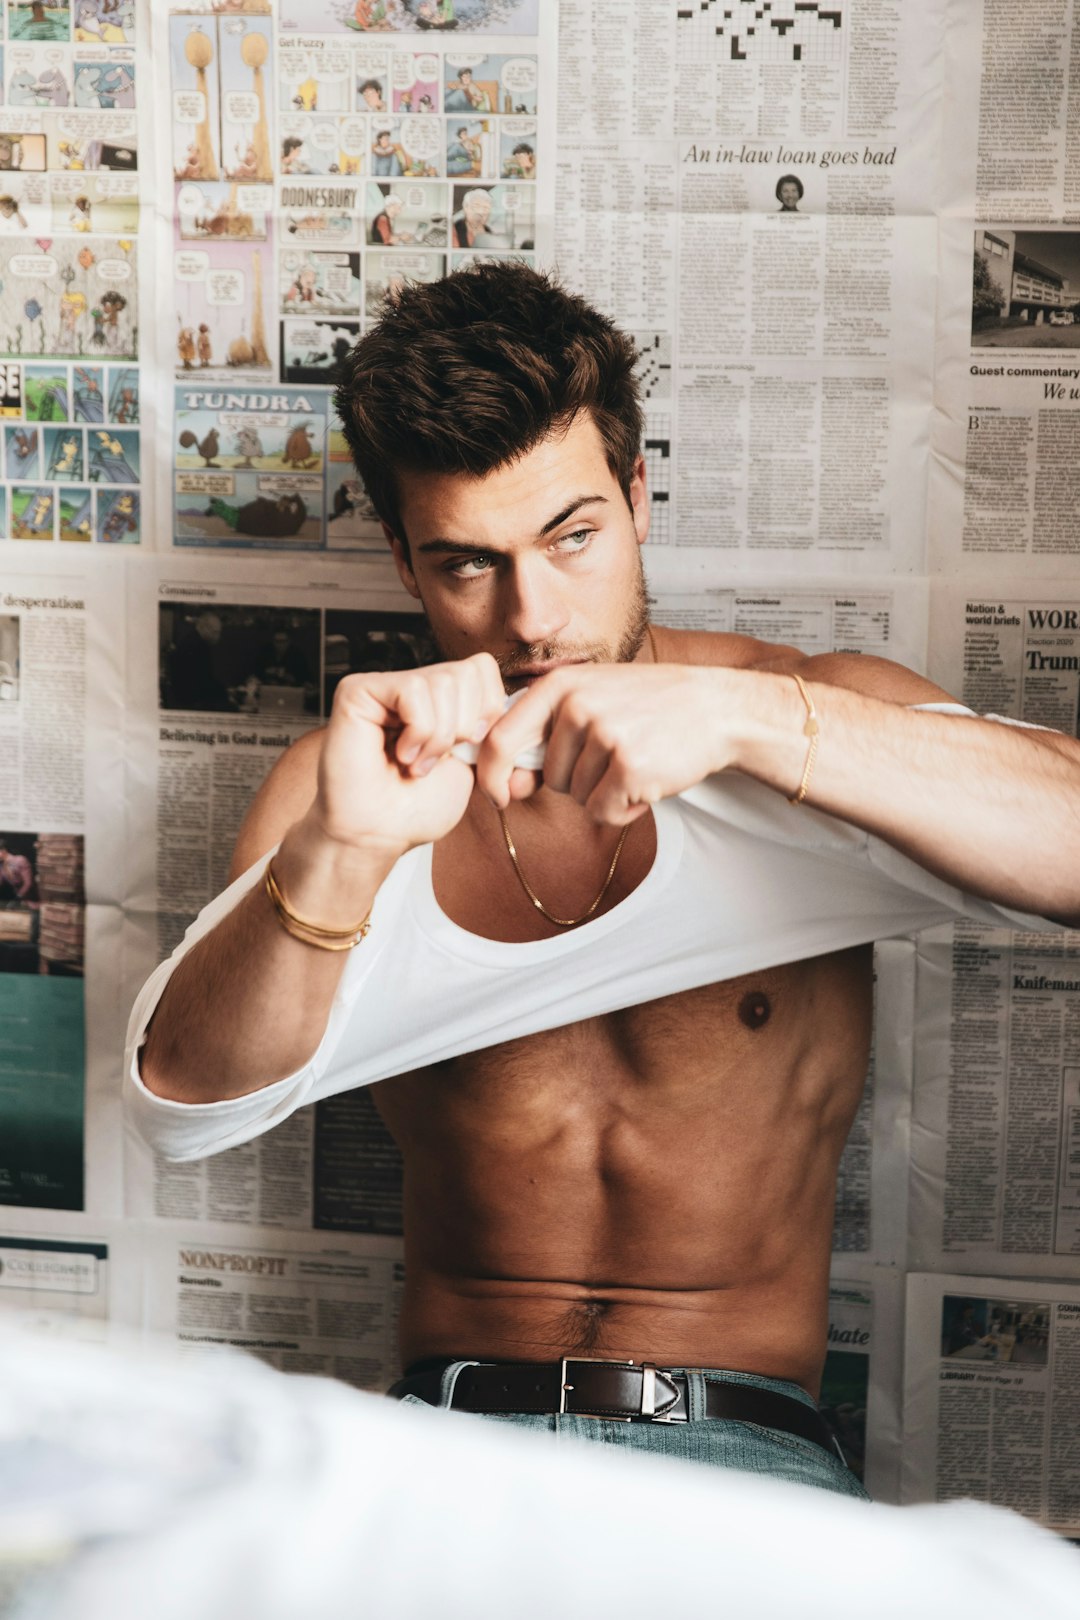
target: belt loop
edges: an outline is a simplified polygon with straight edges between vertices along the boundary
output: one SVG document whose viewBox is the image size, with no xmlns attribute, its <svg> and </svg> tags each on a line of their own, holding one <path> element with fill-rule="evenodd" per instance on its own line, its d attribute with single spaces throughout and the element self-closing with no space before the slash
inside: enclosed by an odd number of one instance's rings
<svg viewBox="0 0 1080 1620">
<path fill-rule="evenodd" d="M 478 1361 L 452 1361 L 443 1371 L 441 1376 L 439 1405 L 444 1408 L 452 1407 L 454 1394 L 457 1382 L 460 1375 L 465 1368 L 481 1365 Z"/>
<path fill-rule="evenodd" d="M 706 1380 L 703 1372 L 699 1370 L 686 1369 L 687 1389 L 687 1404 L 688 1422 L 704 1420 L 707 1416 L 706 1403 Z"/>
</svg>

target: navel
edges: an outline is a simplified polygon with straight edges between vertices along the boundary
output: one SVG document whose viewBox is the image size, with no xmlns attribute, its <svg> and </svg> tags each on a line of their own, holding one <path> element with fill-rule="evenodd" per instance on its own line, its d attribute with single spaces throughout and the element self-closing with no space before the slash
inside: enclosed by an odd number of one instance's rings
<svg viewBox="0 0 1080 1620">
<path fill-rule="evenodd" d="M 762 1028 L 768 1021 L 771 1015 L 771 1004 L 768 997 L 763 991 L 755 990 L 746 994 L 740 1002 L 738 1010 L 739 1018 L 747 1028 L 755 1031 Z"/>
</svg>

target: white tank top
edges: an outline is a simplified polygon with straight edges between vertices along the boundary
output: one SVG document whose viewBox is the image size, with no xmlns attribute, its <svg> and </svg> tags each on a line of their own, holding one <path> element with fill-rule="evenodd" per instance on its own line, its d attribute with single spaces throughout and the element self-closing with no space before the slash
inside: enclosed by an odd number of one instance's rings
<svg viewBox="0 0 1080 1620">
<path fill-rule="evenodd" d="M 310 1062 L 294 1074 L 245 1097 L 207 1104 L 184 1104 L 156 1097 L 141 1084 L 137 1056 L 155 1005 L 176 963 L 264 874 L 263 860 L 203 910 L 172 957 L 155 971 L 138 997 L 129 1028 L 126 1100 L 131 1120 L 145 1140 L 172 1159 L 194 1159 L 238 1144 L 277 1124 L 303 1104 L 499 1043 L 733 977 L 942 923 L 959 916 L 1032 929 L 1048 924 L 970 896 L 935 877 L 885 843 L 843 821 L 800 805 L 744 776 L 726 772 L 654 807 L 657 841 L 654 863 L 640 885 L 612 910 L 565 934 L 529 943 L 502 943 L 479 937 L 454 924 L 439 908 L 431 882 L 432 845 L 412 850 L 398 862 L 376 897 L 370 936 L 350 954 L 322 1041 Z"/>
</svg>

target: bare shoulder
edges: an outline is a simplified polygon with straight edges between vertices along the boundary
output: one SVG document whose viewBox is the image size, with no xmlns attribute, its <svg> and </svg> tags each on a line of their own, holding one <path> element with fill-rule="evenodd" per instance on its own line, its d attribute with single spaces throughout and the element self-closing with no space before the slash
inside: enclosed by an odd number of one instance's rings
<svg viewBox="0 0 1080 1620">
<path fill-rule="evenodd" d="M 806 654 L 796 647 L 739 635 L 652 627 L 659 661 L 723 666 L 777 674 L 799 674 L 804 680 L 841 688 L 884 701 L 907 705 L 956 701 L 949 693 L 905 666 L 872 655 L 848 653 Z"/>
<path fill-rule="evenodd" d="M 229 872 L 230 882 L 249 868 L 279 842 L 287 831 L 309 808 L 316 791 L 318 766 L 325 734 L 325 727 L 307 734 L 287 749 L 269 773 L 249 807 L 236 841 Z"/>
<path fill-rule="evenodd" d="M 905 705 L 956 702 L 954 696 L 926 678 L 898 663 L 871 655 L 856 653 L 830 653 L 802 658 L 788 673 L 798 673 L 804 680 L 846 689 L 882 701 Z"/>
<path fill-rule="evenodd" d="M 772 668 L 769 659 L 801 660 L 804 656 L 797 648 L 769 643 L 744 635 L 696 630 L 673 629 L 654 625 L 650 628 L 658 662 L 754 669 Z"/>
</svg>

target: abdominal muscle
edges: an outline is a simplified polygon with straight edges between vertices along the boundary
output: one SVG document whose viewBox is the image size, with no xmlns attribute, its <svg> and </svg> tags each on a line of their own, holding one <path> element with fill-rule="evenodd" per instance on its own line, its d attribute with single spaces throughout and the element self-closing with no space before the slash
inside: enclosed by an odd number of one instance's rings
<svg viewBox="0 0 1080 1620">
<path fill-rule="evenodd" d="M 478 1052 L 382 1084 L 373 1090 L 378 1109 L 404 1153 L 407 1286 L 401 1325 L 403 1363 L 437 1355 L 486 1360 L 551 1361 L 570 1354 L 679 1366 L 714 1366 L 791 1379 L 816 1394 L 825 1350 L 828 1281 L 836 1168 L 865 1080 L 870 1038 L 870 948 L 861 947 L 680 994 Z"/>
</svg>

